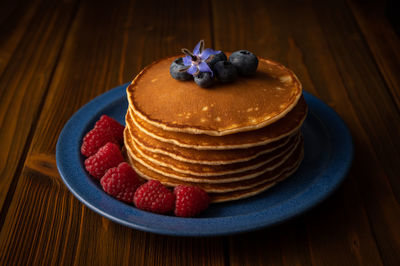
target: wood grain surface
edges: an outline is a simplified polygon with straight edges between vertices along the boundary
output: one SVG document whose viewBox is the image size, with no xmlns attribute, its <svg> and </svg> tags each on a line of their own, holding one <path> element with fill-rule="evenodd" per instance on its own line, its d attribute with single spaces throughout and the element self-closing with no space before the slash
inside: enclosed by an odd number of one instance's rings
<svg viewBox="0 0 400 266">
<path fill-rule="evenodd" d="M 183 1 L 109 1 L 77 0 L 55 1 L 46 0 L 20 1 L 7 0 L 0 2 L 0 265 L 400 265 L 400 39 L 385 16 L 385 3 L 380 1 L 341 0 L 337 1 L 267 1 L 257 0 Z M 192 48 L 200 39 L 204 39 L 207 47 L 228 51 L 246 48 L 260 56 L 279 61 L 293 70 L 302 82 L 304 89 L 320 98 L 335 110 L 350 128 L 355 146 L 354 162 L 346 180 L 332 196 L 310 211 L 284 224 L 244 234 L 207 238 L 172 237 L 142 232 L 119 225 L 88 209 L 73 196 L 62 182 L 55 161 L 55 146 L 62 128 L 71 116 L 88 101 L 114 87 L 129 81 L 146 65 L 159 58 L 177 54 L 182 47 Z"/>
</svg>

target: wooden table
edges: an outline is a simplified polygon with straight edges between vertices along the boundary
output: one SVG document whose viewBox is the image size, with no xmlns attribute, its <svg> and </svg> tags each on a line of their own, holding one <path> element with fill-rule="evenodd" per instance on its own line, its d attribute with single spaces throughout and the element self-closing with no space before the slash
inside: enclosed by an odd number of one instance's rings
<svg viewBox="0 0 400 266">
<path fill-rule="evenodd" d="M 355 1 L 166 1 L 159 3 L 151 1 L 33 0 L 5 0 L 0 5 L 0 223 L 0 265 L 72 264 L 139 265 L 400 265 L 400 40 L 385 14 L 385 4 L 378 1 L 359 2 Z M 337 111 L 351 130 L 355 144 L 355 158 L 347 180 L 329 199 L 304 215 L 278 226 L 244 234 L 220 237 L 200 238 L 170 237 L 137 231 L 112 222 L 87 208 L 72 195 L 63 183 L 56 168 L 55 147 L 59 134 L 67 120 L 83 105 L 95 97 L 116 86 L 128 82 L 146 65 L 159 58 L 179 53 L 181 47 L 192 48 L 203 37 L 207 47 L 228 51 L 245 48 L 261 56 L 282 62 L 297 73 L 306 90 L 317 96 Z"/>
</svg>

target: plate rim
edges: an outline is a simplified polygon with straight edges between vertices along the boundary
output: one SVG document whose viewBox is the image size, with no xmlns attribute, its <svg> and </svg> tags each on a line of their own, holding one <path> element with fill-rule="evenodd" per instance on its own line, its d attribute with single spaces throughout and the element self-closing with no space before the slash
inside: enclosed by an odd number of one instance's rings
<svg viewBox="0 0 400 266">
<path fill-rule="evenodd" d="M 297 195 L 277 204 L 281 206 L 291 205 L 292 201 L 308 196 L 307 201 L 300 201 L 295 208 L 288 209 L 284 212 L 279 212 L 276 205 L 264 210 L 247 214 L 221 217 L 195 218 L 183 218 L 165 215 L 161 215 L 143 211 L 112 198 L 105 194 L 110 202 L 118 207 L 124 208 L 128 207 L 132 213 L 134 219 L 130 221 L 104 210 L 89 200 L 87 196 L 81 194 L 77 188 L 70 182 L 67 170 L 65 159 L 76 155 L 76 147 L 65 147 L 71 140 L 71 133 L 76 139 L 78 132 L 74 132 L 75 127 L 85 119 L 89 121 L 82 126 L 86 128 L 88 124 L 94 123 L 94 116 L 99 115 L 101 107 L 119 100 L 126 95 L 126 87 L 131 83 L 127 83 L 116 87 L 98 96 L 87 103 L 74 113 L 64 126 L 59 136 L 56 147 L 56 158 L 57 168 L 64 183 L 74 196 L 86 206 L 97 213 L 115 222 L 138 230 L 165 235 L 178 236 L 213 236 L 228 235 L 256 230 L 281 223 L 293 218 L 307 211 L 322 202 L 338 188 L 345 178 L 351 166 L 354 154 L 354 148 L 351 133 L 338 114 L 321 100 L 306 91 L 302 91 L 309 105 L 318 106 L 318 114 L 330 120 L 324 124 L 332 127 L 334 136 L 342 140 L 341 145 L 335 147 L 342 157 L 334 161 L 330 168 L 334 167 L 341 170 L 329 174 L 334 176 L 328 189 L 318 194 L 306 194 L 317 184 L 313 184 Z M 86 180 L 88 184 L 94 185 L 94 180 Z M 165 225 L 160 227 L 160 223 Z"/>
</svg>

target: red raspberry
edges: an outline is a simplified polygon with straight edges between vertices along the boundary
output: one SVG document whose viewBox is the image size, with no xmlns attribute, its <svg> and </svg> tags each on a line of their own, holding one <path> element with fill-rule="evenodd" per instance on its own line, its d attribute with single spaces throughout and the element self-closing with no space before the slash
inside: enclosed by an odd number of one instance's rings
<svg viewBox="0 0 400 266">
<path fill-rule="evenodd" d="M 102 147 L 107 143 L 110 142 L 117 144 L 119 144 L 119 143 L 112 134 L 107 128 L 96 128 L 95 126 L 95 128 L 88 132 L 83 139 L 83 142 L 81 148 L 81 152 L 84 156 L 88 157 L 93 155 L 94 154 Z"/>
<path fill-rule="evenodd" d="M 136 190 L 140 185 L 140 181 L 138 176 L 131 166 L 125 162 L 122 162 L 116 167 L 108 169 L 100 181 L 103 188 L 106 193 L 118 199 L 123 201 L 132 203 L 134 198 L 134 194 Z"/>
<path fill-rule="evenodd" d="M 175 212 L 175 216 L 186 217 L 192 217 L 198 214 L 202 211 L 208 208 L 210 201 L 208 194 L 202 189 L 198 187 L 192 186 L 188 186 L 180 185 L 174 188 L 174 193 L 176 197 Z"/>
<path fill-rule="evenodd" d="M 113 137 L 121 144 L 123 143 L 123 132 L 125 127 L 118 122 L 112 118 L 106 115 L 102 115 L 98 121 L 96 122 L 95 127 L 96 128 L 108 129 L 108 131 L 110 131 Z"/>
<path fill-rule="evenodd" d="M 100 119 L 96 123 L 94 128 L 85 135 L 81 148 L 81 152 L 84 156 L 88 157 L 96 153 L 98 149 L 105 145 L 106 143 L 111 142 L 122 145 L 123 143 L 123 136 L 124 126 L 123 126 L 115 120 L 111 118 L 106 115 L 102 115 Z"/>
<path fill-rule="evenodd" d="M 173 211 L 175 203 L 175 195 L 167 188 L 158 181 L 156 180 L 150 180 L 144 184 L 139 187 L 136 191 L 134 197 L 134 203 L 137 208 L 151 212 L 163 214 L 168 212 Z"/>
<path fill-rule="evenodd" d="M 124 161 L 124 159 L 119 148 L 116 144 L 109 142 L 98 150 L 96 153 L 85 160 L 85 167 L 89 174 L 96 178 L 96 179 L 100 179 L 109 168 L 116 167 L 120 163 Z"/>
</svg>

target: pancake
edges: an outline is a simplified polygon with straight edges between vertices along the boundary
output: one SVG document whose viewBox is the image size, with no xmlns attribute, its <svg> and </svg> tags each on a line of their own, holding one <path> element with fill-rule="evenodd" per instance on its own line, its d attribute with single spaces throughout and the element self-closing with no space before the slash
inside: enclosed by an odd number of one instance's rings
<svg viewBox="0 0 400 266">
<path fill-rule="evenodd" d="M 262 174 L 274 170 L 287 162 L 296 151 L 302 149 L 303 143 L 302 138 L 290 151 L 275 158 L 266 163 L 248 170 L 243 171 L 231 172 L 224 174 L 213 174 L 215 175 L 197 173 L 195 174 L 187 174 L 178 172 L 168 167 L 163 166 L 148 160 L 144 157 L 135 148 L 133 144 L 132 147 L 126 146 L 128 156 L 132 158 L 136 162 L 154 172 L 168 178 L 184 181 L 187 181 L 199 183 L 225 183 L 241 181 L 254 178 Z"/>
<path fill-rule="evenodd" d="M 254 147 L 274 142 L 290 135 L 297 131 L 299 129 L 305 118 L 307 113 L 307 106 L 304 97 L 300 97 L 298 103 L 293 109 L 293 110 L 280 120 L 266 127 L 251 131 L 243 132 L 234 134 L 226 135 L 223 138 L 219 137 L 202 134 L 191 134 L 179 132 L 172 132 L 164 130 L 149 124 L 135 116 L 131 108 L 129 110 L 127 115 L 129 118 L 126 122 L 129 127 L 134 126 L 143 133 L 162 142 L 170 143 L 180 147 L 197 149 L 202 150 L 234 149 Z"/>
<path fill-rule="evenodd" d="M 155 179 L 167 186 L 190 185 L 202 188 L 210 195 L 212 202 L 217 202 L 240 199 L 261 193 L 295 172 L 301 163 L 304 153 L 304 144 L 300 128 L 307 116 L 307 105 L 302 94 L 302 87 L 298 79 L 291 71 L 280 64 L 263 58 L 259 58 L 259 67 L 252 77 L 239 77 L 236 82 L 226 84 L 216 83 L 213 87 L 206 89 L 200 87 L 192 81 L 177 81 L 170 76 L 169 69 L 171 62 L 177 57 L 172 57 L 157 61 L 142 70 L 127 88 L 127 96 L 129 105 L 126 115 L 126 127 L 124 131 L 124 149 L 127 160 L 138 174 L 145 179 Z"/>
<path fill-rule="evenodd" d="M 246 189 L 235 191 L 223 193 L 208 193 L 210 197 L 211 202 L 215 203 L 235 200 L 247 198 L 261 193 L 267 190 L 275 185 L 279 182 L 284 180 L 296 172 L 296 171 L 300 165 L 300 163 L 297 166 L 285 171 L 275 179 L 271 181 L 267 181 L 256 186 Z M 301 161 L 304 155 L 304 151 L 301 155 L 299 162 Z"/>
<path fill-rule="evenodd" d="M 158 180 L 165 185 L 174 187 L 180 185 L 188 185 L 200 187 L 208 193 L 223 193 L 237 191 L 252 188 L 271 181 L 275 180 L 285 172 L 295 169 L 300 165 L 303 155 L 303 148 L 300 144 L 293 153 L 284 163 L 274 169 L 260 174 L 250 179 L 243 180 L 239 179 L 237 182 L 221 183 L 201 183 L 177 179 L 162 175 L 145 166 L 135 158 L 132 157 L 128 150 L 128 157 L 131 164 L 134 169 L 139 175 L 145 179 L 154 179 Z"/>
<path fill-rule="evenodd" d="M 235 191 L 220 193 L 208 193 L 212 203 L 216 203 L 229 201 L 247 198 L 261 193 L 267 190 L 277 184 L 277 183 L 282 181 L 291 175 L 297 170 L 298 166 L 285 171 L 274 180 L 270 180 L 250 188 Z M 125 148 L 123 148 L 124 156 L 128 162 L 132 164 L 132 159 L 127 156 Z M 299 162 L 301 162 L 302 159 L 304 155 L 302 152 Z"/>
<path fill-rule="evenodd" d="M 298 131 L 287 137 L 284 137 L 277 141 L 270 143 L 250 148 L 221 150 L 196 150 L 189 148 L 178 147 L 170 143 L 162 142 L 143 133 L 138 128 L 131 124 L 131 117 L 127 114 L 126 119 L 127 123 L 126 127 L 129 131 L 132 142 L 133 140 L 141 149 L 152 153 L 166 155 L 183 162 L 213 165 L 217 165 L 228 164 L 251 160 L 261 155 L 272 151 L 285 145 L 292 139 L 297 137 Z"/>
<path fill-rule="evenodd" d="M 142 159 L 153 164 L 168 168 L 178 173 L 201 176 L 215 176 L 243 172 L 249 170 L 256 169 L 269 162 L 277 158 L 280 158 L 290 153 L 300 141 L 300 137 L 298 136 L 283 146 L 268 153 L 265 153 L 251 160 L 237 163 L 218 165 L 211 165 L 192 163 L 188 163 L 173 159 L 172 157 L 160 154 L 149 152 L 144 150 L 138 145 L 134 141 L 130 140 L 130 136 L 126 136 L 129 149 L 133 153 L 138 153 Z M 125 134 L 129 134 L 129 130 L 126 130 Z"/>
<path fill-rule="evenodd" d="M 193 134 L 205 134 L 213 136 L 220 136 L 262 128 L 279 120 L 292 110 L 299 100 L 302 93 L 301 84 L 293 72 L 280 64 L 260 57 L 256 74 L 250 78 L 238 78 L 234 83 L 219 84 L 214 88 L 204 89 L 190 81 L 184 82 L 172 79 L 168 70 L 171 63 L 177 56 L 160 60 L 150 65 L 140 72 L 128 87 L 127 92 L 129 104 L 135 116 L 149 124 L 163 130 Z"/>
</svg>

